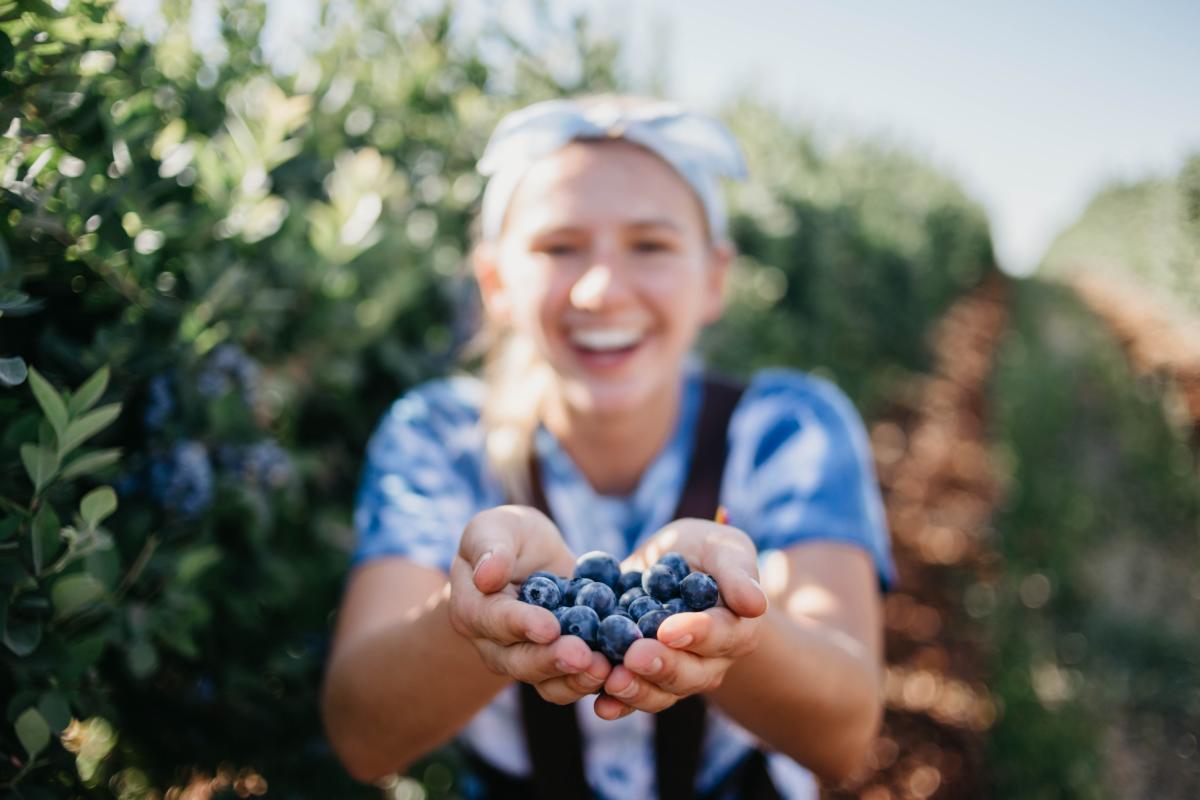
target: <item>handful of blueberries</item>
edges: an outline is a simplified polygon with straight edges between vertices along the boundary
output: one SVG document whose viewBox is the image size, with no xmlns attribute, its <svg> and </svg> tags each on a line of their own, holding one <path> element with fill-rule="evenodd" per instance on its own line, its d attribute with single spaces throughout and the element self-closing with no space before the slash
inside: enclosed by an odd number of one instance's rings
<svg viewBox="0 0 1200 800">
<path fill-rule="evenodd" d="M 629 646 L 639 638 L 655 638 L 661 622 L 674 613 L 702 611 L 716 605 L 719 593 L 716 581 L 708 574 L 691 570 L 683 556 L 675 552 L 668 553 L 647 571 L 622 573 L 616 557 L 595 550 L 578 558 L 572 579 L 540 571 L 532 574 L 520 587 L 520 600 L 551 610 L 559 621 L 562 634 L 579 636 L 594 650 L 599 650 L 614 664 L 621 663 Z"/>
</svg>

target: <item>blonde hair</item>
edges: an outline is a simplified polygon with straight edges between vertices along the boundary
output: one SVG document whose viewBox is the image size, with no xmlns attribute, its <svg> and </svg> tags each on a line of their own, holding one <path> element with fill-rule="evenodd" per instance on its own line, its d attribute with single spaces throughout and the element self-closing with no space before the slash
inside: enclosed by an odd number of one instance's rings
<svg viewBox="0 0 1200 800">
<path fill-rule="evenodd" d="M 553 375 L 551 367 L 540 356 L 534 343 L 514 331 L 504 329 L 486 317 L 483 326 L 468 352 L 483 357 L 483 376 L 485 391 L 481 412 L 481 420 L 485 436 L 485 454 L 490 468 L 501 484 L 510 502 L 527 505 L 532 503 L 532 487 L 530 483 L 529 466 L 534 447 L 534 440 Z M 598 94 L 575 98 L 584 106 L 611 103 L 625 110 L 662 102 L 653 98 L 628 95 Z M 477 246 L 482 237 L 477 219 L 473 229 L 473 238 Z"/>
</svg>

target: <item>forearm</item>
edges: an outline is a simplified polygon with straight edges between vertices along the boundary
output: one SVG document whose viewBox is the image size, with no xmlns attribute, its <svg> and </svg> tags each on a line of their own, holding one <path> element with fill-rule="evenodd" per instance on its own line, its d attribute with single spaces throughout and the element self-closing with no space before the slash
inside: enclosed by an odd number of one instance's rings
<svg viewBox="0 0 1200 800">
<path fill-rule="evenodd" d="M 510 681 L 488 670 L 471 644 L 454 630 L 448 612 L 448 590 L 442 589 L 400 623 L 371 632 L 344 646 L 329 662 L 321 705 L 329 740 L 348 770 L 359 780 L 371 781 L 396 771 L 453 736 Z"/>
<path fill-rule="evenodd" d="M 734 663 L 721 686 L 709 695 L 734 720 L 773 747 L 829 779 L 838 780 L 849 774 L 861 761 L 878 728 L 881 711 L 880 669 L 864 645 L 836 628 L 818 623 L 803 627 L 774 607 L 763 617 L 760 641 L 756 651 Z"/>
</svg>

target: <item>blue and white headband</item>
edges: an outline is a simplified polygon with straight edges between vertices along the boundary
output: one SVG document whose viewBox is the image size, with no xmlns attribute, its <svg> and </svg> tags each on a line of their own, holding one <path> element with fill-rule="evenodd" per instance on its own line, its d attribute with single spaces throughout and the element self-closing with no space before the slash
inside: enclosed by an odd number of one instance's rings
<svg viewBox="0 0 1200 800">
<path fill-rule="evenodd" d="M 489 179 L 482 201 L 482 232 L 486 239 L 498 236 L 510 200 L 522 177 L 533 163 L 575 140 L 618 138 L 629 140 L 655 153 L 675 169 L 690 185 L 703 205 L 713 239 L 725 236 L 725 211 L 717 178 L 746 179 L 747 169 L 739 146 L 727 128 L 714 118 L 690 112 L 675 104 L 662 102 L 625 108 L 612 101 L 582 103 L 574 100 L 552 100 L 535 103 L 505 116 L 495 130 L 476 169 Z"/>
</svg>

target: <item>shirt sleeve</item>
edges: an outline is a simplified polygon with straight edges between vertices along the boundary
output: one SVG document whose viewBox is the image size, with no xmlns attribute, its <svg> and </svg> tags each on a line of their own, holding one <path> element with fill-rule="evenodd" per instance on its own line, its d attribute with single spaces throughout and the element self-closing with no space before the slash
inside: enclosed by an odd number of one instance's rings
<svg viewBox="0 0 1200 800">
<path fill-rule="evenodd" d="M 723 486 L 731 523 L 747 532 L 762 551 L 783 548 L 805 541 L 823 540 L 845 542 L 862 547 L 871 557 L 885 590 L 896 581 L 885 514 L 863 421 L 849 399 L 831 382 L 795 371 L 774 370 L 760 373 L 749 386 L 730 423 L 730 446 Z"/>
<path fill-rule="evenodd" d="M 403 556 L 415 562 L 447 573 L 464 527 L 479 507 L 478 450 L 472 446 L 478 436 L 477 415 L 471 414 L 448 381 L 420 386 L 393 404 L 370 438 L 355 504 L 354 521 L 357 539 L 351 562 L 352 567 L 381 556 Z"/>
</svg>

